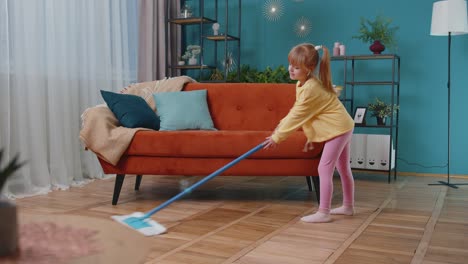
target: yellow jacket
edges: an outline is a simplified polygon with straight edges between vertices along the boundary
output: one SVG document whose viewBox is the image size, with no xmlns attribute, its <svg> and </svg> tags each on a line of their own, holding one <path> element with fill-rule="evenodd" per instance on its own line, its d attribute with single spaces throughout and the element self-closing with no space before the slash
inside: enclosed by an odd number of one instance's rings
<svg viewBox="0 0 468 264">
<path fill-rule="evenodd" d="M 338 98 L 335 93 L 328 91 L 324 88 L 319 80 L 313 78 L 306 81 L 303 86 L 299 86 L 299 81 L 296 85 L 296 100 L 286 117 L 282 119 L 273 133 L 272 138 L 276 143 L 282 142 L 292 133 L 301 127 L 309 142 L 323 142 L 350 131 L 354 128 L 354 121 Z"/>
</svg>

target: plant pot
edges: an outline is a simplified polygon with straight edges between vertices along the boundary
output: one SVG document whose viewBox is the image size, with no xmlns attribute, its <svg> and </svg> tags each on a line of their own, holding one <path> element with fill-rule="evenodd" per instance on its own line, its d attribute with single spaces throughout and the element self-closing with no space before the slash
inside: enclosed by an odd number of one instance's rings
<svg viewBox="0 0 468 264">
<path fill-rule="evenodd" d="M 191 57 L 190 59 L 189 57 L 188 64 L 191 65 L 196 65 L 197 63 L 197 58 L 193 57 Z"/>
<path fill-rule="evenodd" d="M 374 53 L 372 54 L 380 54 L 385 50 L 385 46 L 378 40 L 373 41 L 375 42 L 368 48 Z"/>
<path fill-rule="evenodd" d="M 17 250 L 18 246 L 18 239 L 17 216 L 17 212 L 15 204 L 6 200 L 0 199 L 0 235 L 0 256 L 6 256 L 14 254 Z"/>
<path fill-rule="evenodd" d="M 178 60 L 178 65 L 181 66 L 185 65 L 185 61 L 181 60 L 179 62 Z"/>
<path fill-rule="evenodd" d="M 386 125 L 386 117 L 376 117 L 377 119 L 377 125 L 384 126 Z"/>
</svg>

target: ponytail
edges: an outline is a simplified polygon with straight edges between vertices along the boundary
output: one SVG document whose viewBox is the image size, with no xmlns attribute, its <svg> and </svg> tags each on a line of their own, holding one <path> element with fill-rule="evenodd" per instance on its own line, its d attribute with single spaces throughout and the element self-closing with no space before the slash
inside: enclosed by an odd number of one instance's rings
<svg viewBox="0 0 468 264">
<path fill-rule="evenodd" d="M 329 91 L 334 92 L 332 85 L 331 76 L 330 61 L 330 57 L 329 50 L 325 46 L 321 45 L 314 46 L 314 45 L 308 43 L 304 43 L 296 46 L 289 52 L 288 56 L 288 60 L 290 64 L 295 65 L 299 65 L 308 70 L 314 71 L 317 67 L 320 61 L 318 77 L 325 89 Z M 323 50 L 323 54 L 320 60 L 319 50 Z"/>
<path fill-rule="evenodd" d="M 320 61 L 319 75 L 319 79 L 321 80 L 323 86 L 328 90 L 334 92 L 334 90 L 332 86 L 331 76 L 330 61 L 330 57 L 329 50 L 324 46 L 322 46 L 323 53 L 322 57 Z"/>
</svg>

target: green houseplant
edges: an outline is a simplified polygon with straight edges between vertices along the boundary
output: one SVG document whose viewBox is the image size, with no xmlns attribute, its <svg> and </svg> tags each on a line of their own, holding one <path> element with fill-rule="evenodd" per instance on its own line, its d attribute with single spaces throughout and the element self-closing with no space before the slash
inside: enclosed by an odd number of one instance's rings
<svg viewBox="0 0 468 264">
<path fill-rule="evenodd" d="M 290 79 L 288 70 L 285 66 L 281 65 L 275 68 L 267 66 L 263 71 L 252 68 L 248 65 L 244 64 L 240 66 L 239 82 L 250 83 L 295 83 L 296 81 Z M 224 74 L 219 69 L 215 69 L 210 76 L 210 80 L 224 80 Z M 228 72 L 227 81 L 236 81 L 237 71 Z"/>
<path fill-rule="evenodd" d="M 374 20 L 370 20 L 363 17 L 361 17 L 360 25 L 359 34 L 351 37 L 355 39 L 359 39 L 365 43 L 371 43 L 370 50 L 375 54 L 379 54 L 387 48 L 392 49 L 396 48 L 396 33 L 400 27 L 396 26 L 391 26 L 392 20 L 388 18 L 378 15 Z"/>
<path fill-rule="evenodd" d="M 2 234 L 0 237 L 0 256 L 4 256 L 13 254 L 16 252 L 18 243 L 18 238 L 17 219 L 16 206 L 12 203 L 5 199 L 2 199 L 0 195 L 0 234 Z M 14 174 L 23 164 L 18 161 L 19 158 L 17 154 L 4 168 L 0 168 L 0 194 L 8 178 Z M 3 152 L 0 148 L 0 165 L 2 164 Z"/>
<path fill-rule="evenodd" d="M 377 99 L 376 97 L 375 102 L 371 103 L 368 104 L 368 110 L 371 111 L 371 115 L 376 117 L 377 119 L 377 124 L 380 125 L 385 125 L 386 118 L 392 115 L 392 105 L 390 104 L 385 103 L 385 102 L 378 98 Z M 393 106 L 393 113 L 395 113 L 399 110 L 399 106 L 395 104 Z"/>
</svg>

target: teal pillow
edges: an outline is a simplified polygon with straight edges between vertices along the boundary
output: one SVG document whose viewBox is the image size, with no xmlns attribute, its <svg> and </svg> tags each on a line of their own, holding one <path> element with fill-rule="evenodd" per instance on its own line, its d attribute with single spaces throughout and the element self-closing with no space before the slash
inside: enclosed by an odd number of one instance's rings
<svg viewBox="0 0 468 264">
<path fill-rule="evenodd" d="M 156 106 L 157 112 L 161 122 L 160 125 L 160 130 L 165 130 L 169 131 L 178 130 L 215 130 L 213 122 L 209 110 L 207 102 L 207 90 L 197 90 L 195 91 L 165 92 L 153 94 Z"/>
<path fill-rule="evenodd" d="M 107 91 L 101 90 L 101 94 L 104 100 L 119 121 L 122 126 L 129 128 L 147 128 L 157 130 L 159 130 L 160 121 L 158 116 L 156 114 L 146 102 L 143 98 L 135 95 L 115 93 Z"/>
</svg>

